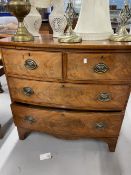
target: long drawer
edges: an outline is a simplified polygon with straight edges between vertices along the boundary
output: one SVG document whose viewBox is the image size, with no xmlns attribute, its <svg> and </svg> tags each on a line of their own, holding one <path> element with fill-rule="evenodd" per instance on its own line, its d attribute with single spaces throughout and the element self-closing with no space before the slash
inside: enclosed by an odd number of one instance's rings
<svg viewBox="0 0 131 175">
<path fill-rule="evenodd" d="M 116 53 L 110 54 L 112 53 L 106 54 L 101 54 L 103 53 L 98 54 L 92 53 L 88 54 L 80 53 L 68 53 L 67 56 L 67 78 L 68 80 L 77 81 L 92 81 L 96 80 L 115 81 L 121 81 L 119 80 L 126 81 L 126 80 L 129 81 L 131 80 L 130 74 L 131 76 L 131 54 L 129 53 Z"/>
<path fill-rule="evenodd" d="M 49 80 L 56 79 L 62 79 L 62 53 L 60 52 L 53 52 L 35 51 L 16 50 L 7 49 L 3 49 L 3 55 L 6 71 L 7 74 L 10 75 L 23 77 L 27 77 L 33 79 Z"/>
<path fill-rule="evenodd" d="M 129 94 L 129 87 L 125 85 L 94 85 L 89 84 L 85 85 L 78 84 L 54 83 L 37 81 L 20 79 L 16 78 L 11 78 L 10 76 L 9 81 L 10 90 L 13 101 L 23 102 L 25 103 L 38 105 L 56 107 L 73 109 L 94 110 L 113 110 L 111 111 L 119 110 L 123 110 L 126 104 Z"/>
<path fill-rule="evenodd" d="M 32 130 L 39 131 L 43 131 L 57 136 L 72 139 L 70 138 L 89 137 L 114 137 L 118 136 L 123 118 L 124 114 L 123 113 L 115 112 L 104 112 L 100 113 L 88 112 L 78 112 L 58 110 L 54 110 L 43 108 L 37 108 L 13 104 L 12 106 L 12 110 L 16 126 L 29 129 Z"/>
</svg>

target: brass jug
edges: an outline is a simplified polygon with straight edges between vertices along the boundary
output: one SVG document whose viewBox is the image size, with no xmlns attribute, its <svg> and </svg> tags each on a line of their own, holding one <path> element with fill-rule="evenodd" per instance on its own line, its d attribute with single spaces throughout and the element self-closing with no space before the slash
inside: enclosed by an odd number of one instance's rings
<svg viewBox="0 0 131 175">
<path fill-rule="evenodd" d="M 27 16 L 31 9 L 31 5 L 29 1 L 30 0 L 11 0 L 7 5 L 8 10 L 17 18 L 18 22 L 18 28 L 16 34 L 12 37 L 12 41 L 21 42 L 33 41 L 34 39 L 34 38 L 28 31 L 24 25 L 23 21 L 24 21 L 25 16 Z"/>
</svg>

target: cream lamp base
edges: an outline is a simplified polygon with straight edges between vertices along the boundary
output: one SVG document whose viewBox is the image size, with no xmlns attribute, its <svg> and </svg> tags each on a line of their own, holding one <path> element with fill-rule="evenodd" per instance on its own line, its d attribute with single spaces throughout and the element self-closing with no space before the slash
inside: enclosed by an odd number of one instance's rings
<svg viewBox="0 0 131 175">
<path fill-rule="evenodd" d="M 52 2 L 53 10 L 50 15 L 49 18 L 50 25 L 53 31 L 53 37 L 61 37 L 64 33 L 64 31 L 67 25 L 67 22 L 64 11 L 64 0 L 53 0 Z"/>
<path fill-rule="evenodd" d="M 77 33 L 78 36 L 82 37 L 82 40 L 108 40 L 111 36 L 113 33 L 114 32 L 109 32 L 107 33 Z"/>
<path fill-rule="evenodd" d="M 25 25 L 27 29 L 33 36 L 37 37 L 41 36 L 40 35 L 39 31 L 42 23 L 42 19 L 40 14 L 37 10 L 36 7 L 32 6 L 31 9 L 30 13 L 25 17 L 24 22 Z"/>
<path fill-rule="evenodd" d="M 109 39 L 113 32 L 111 25 L 109 9 L 109 0 L 82 0 L 81 10 L 80 13 L 78 21 L 74 31 L 76 32 L 76 34 L 82 37 L 82 40 L 104 40 Z"/>
<path fill-rule="evenodd" d="M 51 4 L 51 0 L 30 0 L 31 6 L 31 10 L 30 12 L 26 17 L 24 21 L 26 27 L 31 34 L 36 37 L 40 37 L 41 36 L 39 32 L 42 22 L 42 18 L 40 14 L 36 8 L 48 8 Z"/>
</svg>

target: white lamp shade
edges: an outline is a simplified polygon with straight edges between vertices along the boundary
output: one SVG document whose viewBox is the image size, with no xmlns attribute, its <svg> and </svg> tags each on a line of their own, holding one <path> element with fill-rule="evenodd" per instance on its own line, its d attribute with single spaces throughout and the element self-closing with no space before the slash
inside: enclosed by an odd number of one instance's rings
<svg viewBox="0 0 131 175">
<path fill-rule="evenodd" d="M 113 32 L 111 25 L 109 9 L 109 0 L 82 0 L 82 4 L 80 13 L 79 18 L 77 24 L 75 28 L 75 32 L 82 37 L 83 40 L 99 40 L 108 39 L 111 35 Z"/>
<path fill-rule="evenodd" d="M 49 8 L 47 7 L 51 6 L 51 1 L 53 0 L 30 0 L 31 5 L 32 5 L 38 8 Z"/>
</svg>

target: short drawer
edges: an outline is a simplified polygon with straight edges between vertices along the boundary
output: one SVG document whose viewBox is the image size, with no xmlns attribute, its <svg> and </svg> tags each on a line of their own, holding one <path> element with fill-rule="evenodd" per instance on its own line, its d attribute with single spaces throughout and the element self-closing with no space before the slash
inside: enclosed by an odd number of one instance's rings
<svg viewBox="0 0 131 175">
<path fill-rule="evenodd" d="M 131 79 L 131 54 L 129 53 L 124 53 L 104 54 L 86 54 L 72 53 L 68 53 L 67 58 L 67 78 L 68 80 L 81 81 L 91 81 L 98 80 L 115 81 L 119 80 L 124 81 L 130 81 Z"/>
<path fill-rule="evenodd" d="M 65 83 L 42 82 L 40 81 L 26 80 L 15 78 L 8 78 L 9 82 L 10 90 L 12 98 L 14 101 L 25 102 L 30 104 L 34 104 L 38 105 L 56 107 L 73 109 L 94 110 L 123 110 L 125 106 L 128 99 L 129 93 L 129 87 L 125 85 L 94 85 L 88 84 L 86 85 Z"/>
<path fill-rule="evenodd" d="M 25 106 L 17 105 L 13 104 L 15 105 L 12 105 L 12 110 L 16 126 L 29 129 L 31 130 L 42 131 L 55 135 L 59 137 L 69 138 L 69 139 L 73 138 L 86 137 L 114 137 L 118 136 L 121 126 L 124 114 L 123 113 L 115 112 L 110 112 L 112 113 L 106 112 L 99 113 L 91 112 L 80 112 L 70 111 L 54 110 L 42 108 L 29 107 Z"/>
<path fill-rule="evenodd" d="M 52 52 L 34 51 L 16 50 L 7 49 L 3 49 L 3 56 L 7 74 L 10 75 L 16 75 L 22 77 L 22 76 L 27 77 L 33 79 L 49 80 L 52 79 L 62 79 L 62 54 L 59 52 Z"/>
</svg>

